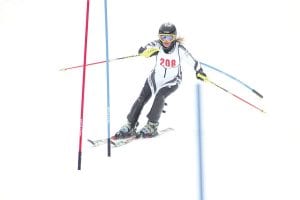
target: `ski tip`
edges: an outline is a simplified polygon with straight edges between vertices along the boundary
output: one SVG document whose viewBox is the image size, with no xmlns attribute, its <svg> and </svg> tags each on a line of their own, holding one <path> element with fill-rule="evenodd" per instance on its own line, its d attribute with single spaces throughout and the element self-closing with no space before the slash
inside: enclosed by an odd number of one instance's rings
<svg viewBox="0 0 300 200">
<path fill-rule="evenodd" d="M 159 131 L 161 132 L 174 131 L 175 131 L 175 129 L 170 127 L 168 128 L 166 128 Z"/>
<path fill-rule="evenodd" d="M 89 139 L 86 140 L 93 145 L 94 146 L 95 146 L 95 142 L 93 140 Z"/>
</svg>

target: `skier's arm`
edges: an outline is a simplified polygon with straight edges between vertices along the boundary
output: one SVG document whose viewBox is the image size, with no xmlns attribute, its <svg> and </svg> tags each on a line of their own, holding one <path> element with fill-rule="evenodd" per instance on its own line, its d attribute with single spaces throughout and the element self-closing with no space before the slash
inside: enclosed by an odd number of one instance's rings
<svg viewBox="0 0 300 200">
<path fill-rule="evenodd" d="M 138 54 L 141 56 L 143 56 L 147 58 L 158 54 L 159 50 L 159 43 L 156 41 L 152 41 L 154 42 L 148 43 L 146 46 L 140 47 L 139 51 L 138 49 Z"/>
<path fill-rule="evenodd" d="M 204 81 L 204 79 L 207 75 L 203 72 L 203 69 L 200 62 L 196 60 L 186 48 L 182 45 L 179 46 L 180 55 L 184 58 L 183 60 L 188 64 L 194 67 L 194 69 L 196 73 L 196 78 L 201 80 Z"/>
</svg>

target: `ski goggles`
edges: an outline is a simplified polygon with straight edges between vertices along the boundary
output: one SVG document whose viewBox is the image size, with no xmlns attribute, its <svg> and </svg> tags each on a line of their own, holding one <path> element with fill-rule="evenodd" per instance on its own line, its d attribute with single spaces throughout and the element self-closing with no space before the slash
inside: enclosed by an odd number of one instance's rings
<svg viewBox="0 0 300 200">
<path fill-rule="evenodd" d="M 163 43 L 163 41 L 167 41 L 171 42 L 175 40 L 176 39 L 176 35 L 174 34 L 159 34 L 159 38 Z"/>
</svg>

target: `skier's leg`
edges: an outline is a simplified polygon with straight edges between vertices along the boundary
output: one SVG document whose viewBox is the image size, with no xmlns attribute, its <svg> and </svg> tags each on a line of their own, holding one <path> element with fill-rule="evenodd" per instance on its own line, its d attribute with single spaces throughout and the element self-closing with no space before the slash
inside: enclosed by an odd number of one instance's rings
<svg viewBox="0 0 300 200">
<path fill-rule="evenodd" d="M 128 121 L 134 123 L 136 123 L 139 117 L 144 106 L 149 100 L 150 99 L 152 94 L 151 91 L 150 87 L 147 80 L 146 81 L 142 90 L 139 96 L 136 100 L 131 108 L 131 109 L 128 115 L 127 116 Z"/>
<path fill-rule="evenodd" d="M 150 111 L 147 116 L 149 120 L 149 121 L 157 123 L 159 120 L 164 107 L 165 103 L 165 99 L 178 88 L 178 85 L 173 85 L 175 86 L 161 88 L 157 94 L 156 95 Z"/>
<path fill-rule="evenodd" d="M 148 118 L 148 123 L 143 127 L 139 133 L 139 135 L 141 135 L 144 137 L 152 137 L 156 135 L 157 135 L 157 128 L 159 124 L 159 120 L 165 104 L 165 99 L 178 88 L 178 84 L 173 86 L 161 88 L 157 94 L 156 95 L 152 106 L 150 111 L 147 116 Z"/>
<path fill-rule="evenodd" d="M 146 81 L 139 96 L 132 106 L 130 111 L 128 115 L 127 116 L 127 123 L 120 128 L 120 129 L 115 135 L 116 138 L 124 138 L 132 136 L 136 132 L 136 128 L 138 124 L 138 122 L 137 122 L 141 112 L 145 104 L 147 103 L 151 96 L 152 95 L 150 87 L 147 81 Z"/>
</svg>

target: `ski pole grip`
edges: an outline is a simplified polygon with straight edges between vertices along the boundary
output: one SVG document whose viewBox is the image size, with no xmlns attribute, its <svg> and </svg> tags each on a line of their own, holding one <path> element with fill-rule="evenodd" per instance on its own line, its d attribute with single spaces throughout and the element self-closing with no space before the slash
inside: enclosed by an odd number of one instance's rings
<svg viewBox="0 0 300 200">
<path fill-rule="evenodd" d="M 208 79 L 208 78 L 200 73 L 197 73 L 196 75 L 198 79 L 201 79 L 203 81 L 207 81 Z"/>
</svg>

